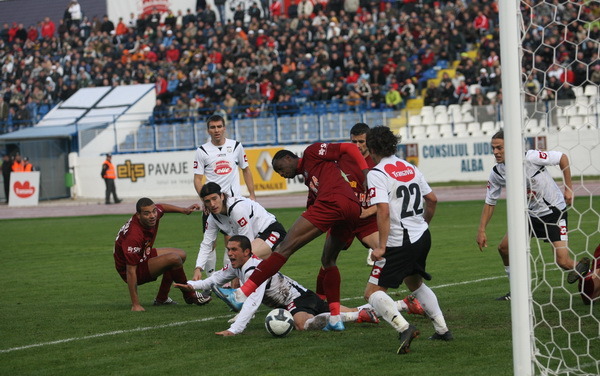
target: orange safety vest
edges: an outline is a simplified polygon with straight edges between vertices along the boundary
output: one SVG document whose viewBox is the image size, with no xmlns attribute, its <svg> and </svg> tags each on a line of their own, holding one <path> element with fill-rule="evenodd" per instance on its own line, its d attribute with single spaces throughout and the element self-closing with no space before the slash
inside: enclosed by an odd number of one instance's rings
<svg viewBox="0 0 600 376">
<path fill-rule="evenodd" d="M 12 165 L 12 171 L 15 172 L 25 172 L 25 165 L 23 161 L 20 162 L 14 161 Z"/>
<path fill-rule="evenodd" d="M 111 179 L 116 179 L 115 169 L 113 164 L 107 160 L 106 160 L 102 163 L 105 164 L 108 166 L 105 172 L 104 177 L 104 178 Z"/>
<path fill-rule="evenodd" d="M 27 172 L 31 172 L 33 167 L 34 166 L 30 163 L 26 162 L 24 165 L 24 171 Z"/>
</svg>

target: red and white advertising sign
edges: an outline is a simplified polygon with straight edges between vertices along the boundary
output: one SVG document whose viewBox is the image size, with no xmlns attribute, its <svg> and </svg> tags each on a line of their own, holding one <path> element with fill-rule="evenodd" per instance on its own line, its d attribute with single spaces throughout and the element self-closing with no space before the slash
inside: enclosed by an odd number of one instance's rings
<svg viewBox="0 0 600 376">
<path fill-rule="evenodd" d="M 11 173 L 10 181 L 9 206 L 34 206 L 38 205 L 39 197 L 39 193 L 40 171 L 34 171 L 32 172 L 15 172 Z"/>
</svg>

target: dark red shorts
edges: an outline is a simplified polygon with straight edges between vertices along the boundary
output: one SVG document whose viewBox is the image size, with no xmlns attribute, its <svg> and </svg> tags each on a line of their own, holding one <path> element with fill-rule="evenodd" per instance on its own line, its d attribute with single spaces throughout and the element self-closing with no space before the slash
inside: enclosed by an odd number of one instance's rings
<svg viewBox="0 0 600 376">
<path fill-rule="evenodd" d="M 152 248 L 149 257 L 144 261 L 138 264 L 136 275 L 137 275 L 137 285 L 141 285 L 146 283 L 155 281 L 159 276 L 152 277 L 149 271 L 148 264 L 148 260 L 157 256 L 157 250 L 154 248 Z M 118 271 L 120 275 L 124 282 L 127 282 L 127 278 L 126 271 Z"/>
<path fill-rule="evenodd" d="M 334 236 L 340 239 L 345 239 L 349 236 L 353 236 L 353 229 L 357 226 L 361 210 L 359 203 L 343 196 L 339 196 L 338 201 L 321 201 L 317 199 L 302 215 L 306 219 L 323 232 L 330 232 L 330 235 Z"/>
<path fill-rule="evenodd" d="M 346 250 L 350 247 L 355 237 L 360 241 L 366 237 L 378 231 L 376 215 L 365 218 L 359 219 L 356 228 L 351 232 L 343 234 L 345 238 L 339 238 L 345 244 L 343 249 Z M 326 235 L 330 236 L 330 232 Z M 366 247 L 368 246 L 363 243 Z"/>
</svg>

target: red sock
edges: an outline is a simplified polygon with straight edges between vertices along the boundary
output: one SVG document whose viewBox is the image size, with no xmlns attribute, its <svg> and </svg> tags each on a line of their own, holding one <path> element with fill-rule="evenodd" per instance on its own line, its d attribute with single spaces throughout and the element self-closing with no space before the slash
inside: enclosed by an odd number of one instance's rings
<svg viewBox="0 0 600 376">
<path fill-rule="evenodd" d="M 321 267 L 318 274 L 316 284 L 316 293 L 321 299 L 326 300 L 325 289 L 324 291 L 323 280 L 325 275 L 325 271 L 323 267 Z"/>
<path fill-rule="evenodd" d="M 173 278 L 170 270 L 169 270 L 162 274 L 163 275 L 162 279 L 157 296 L 156 295 L 156 300 L 162 302 L 166 300 L 167 300 L 173 280 Z"/>
<path fill-rule="evenodd" d="M 172 279 L 175 282 L 181 284 L 187 284 L 188 279 L 187 278 L 183 267 L 178 267 L 180 268 L 173 269 L 169 271 L 171 273 Z M 183 296 L 186 297 L 193 297 L 195 296 L 195 292 L 184 292 L 182 291 Z"/>
<path fill-rule="evenodd" d="M 279 271 L 285 263 L 287 259 L 279 253 L 273 252 L 267 259 L 260 262 L 249 279 L 240 288 L 243 293 L 248 297 L 259 286 L 269 278 Z"/>
<path fill-rule="evenodd" d="M 340 275 L 339 270 L 336 266 L 332 266 L 324 269 L 323 285 L 326 297 L 329 304 L 330 311 L 331 315 L 335 316 L 340 314 L 340 289 L 341 279 Z"/>
</svg>

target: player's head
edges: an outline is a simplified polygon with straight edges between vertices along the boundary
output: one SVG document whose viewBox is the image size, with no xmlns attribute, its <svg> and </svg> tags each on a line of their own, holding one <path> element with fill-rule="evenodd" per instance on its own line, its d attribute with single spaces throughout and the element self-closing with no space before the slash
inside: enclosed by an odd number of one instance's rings
<svg viewBox="0 0 600 376">
<path fill-rule="evenodd" d="M 380 158 L 392 156 L 396 153 L 399 138 L 393 133 L 389 127 L 383 126 L 379 126 L 372 128 L 368 131 L 367 136 L 366 143 L 369 150 L 370 154 L 378 156 Z"/>
<path fill-rule="evenodd" d="M 504 142 L 504 134 L 502 130 L 493 135 L 491 141 L 491 145 L 493 153 L 497 163 L 504 163 L 505 159 Z"/>
<path fill-rule="evenodd" d="M 233 235 L 229 240 L 226 247 L 228 256 L 231 262 L 233 268 L 241 268 L 245 263 L 252 255 L 251 243 L 249 239 L 245 236 L 241 235 Z"/>
<path fill-rule="evenodd" d="M 292 178 L 296 176 L 297 172 L 298 160 L 298 156 L 292 152 L 284 149 L 285 150 L 279 150 L 274 156 L 272 160 L 272 164 L 274 171 L 284 178 Z"/>
<path fill-rule="evenodd" d="M 217 183 L 211 182 L 207 182 L 202 188 L 200 192 L 200 196 L 202 200 L 204 205 L 212 214 L 226 213 L 226 206 L 225 202 L 226 196 L 225 194 L 221 192 L 221 187 Z"/>
<path fill-rule="evenodd" d="M 221 145 L 225 140 L 225 129 L 226 131 L 225 121 L 223 117 L 219 115 L 215 114 L 210 116 L 207 121 L 207 131 L 211 138 L 211 142 L 216 145 Z"/>
<path fill-rule="evenodd" d="M 155 227 L 158 216 L 157 215 L 158 211 L 153 201 L 150 198 L 144 197 L 138 200 L 136 204 L 136 215 L 139 221 L 143 227 L 148 228 Z"/>
<path fill-rule="evenodd" d="M 368 125 L 364 123 L 357 123 L 350 129 L 350 134 L 351 142 L 357 145 L 358 148 L 363 156 L 366 157 L 369 155 L 369 151 L 366 145 L 366 137 L 367 133 L 370 129 Z"/>
</svg>

